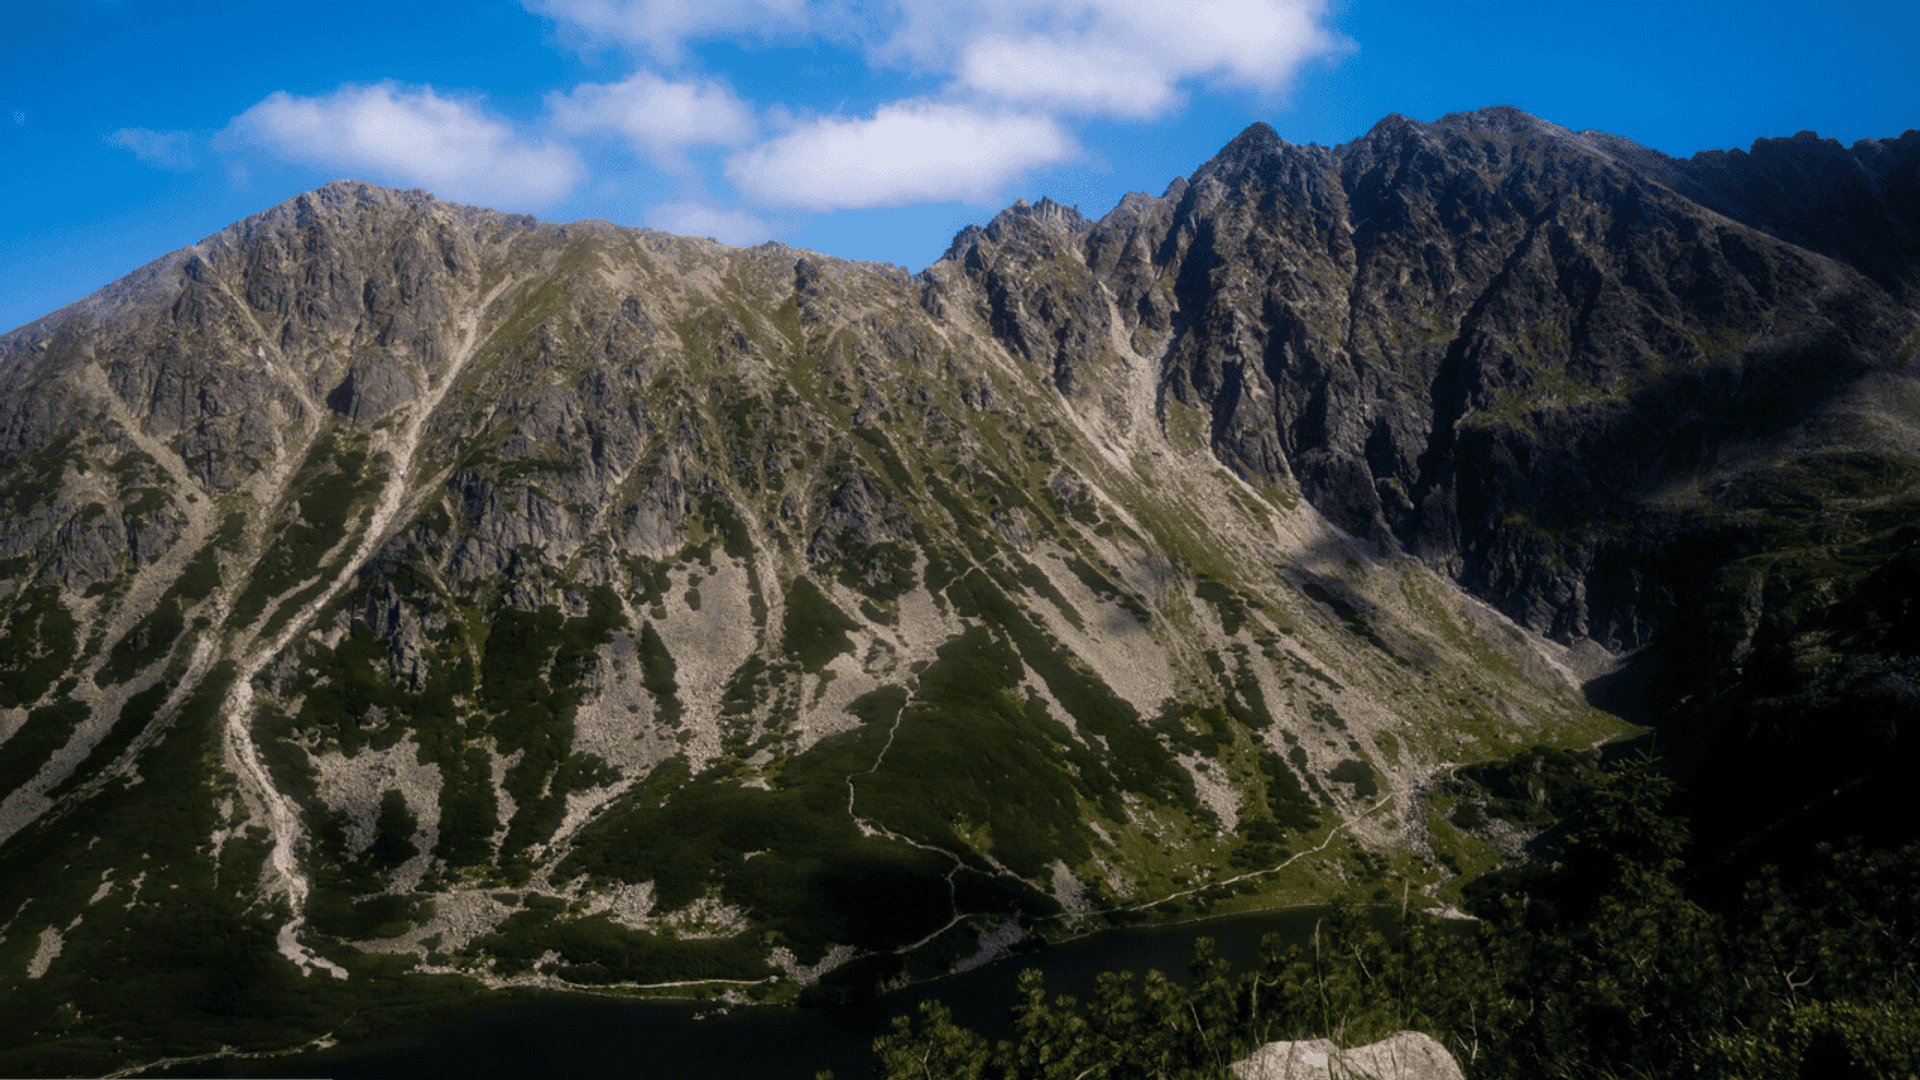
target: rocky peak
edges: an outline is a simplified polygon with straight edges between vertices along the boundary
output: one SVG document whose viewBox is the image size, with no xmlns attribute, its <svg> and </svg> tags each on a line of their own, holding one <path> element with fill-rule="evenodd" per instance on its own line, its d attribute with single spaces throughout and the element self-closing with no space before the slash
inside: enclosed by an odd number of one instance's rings
<svg viewBox="0 0 1920 1080">
<path fill-rule="evenodd" d="M 1010 242 L 1040 232 L 1055 238 L 1071 238 L 1087 233 L 1094 226 L 1074 207 L 1067 207 L 1044 197 L 1038 204 L 1030 204 L 1022 199 L 998 213 L 986 226 L 969 225 L 956 234 L 941 261 L 966 262 L 983 242 L 990 246 Z M 1032 242 L 1044 245 L 1054 243 L 1055 239 L 1039 239 L 1036 235 Z"/>
<path fill-rule="evenodd" d="M 1195 173 L 1183 199 L 1183 203 L 1211 204 L 1221 187 L 1230 190 L 1265 190 L 1311 183 L 1332 164 L 1331 150 L 1317 146 L 1302 147 L 1286 142 L 1265 122 L 1256 122 L 1237 136 Z"/>
<path fill-rule="evenodd" d="M 1281 152 L 1290 145 L 1268 124 L 1263 121 L 1255 121 L 1227 143 L 1215 156 L 1214 161 L 1238 163 L 1245 162 Z"/>
<path fill-rule="evenodd" d="M 1535 134 L 1571 137 L 1571 131 L 1512 106 L 1494 106 L 1468 112 L 1448 113 L 1432 124 L 1436 129 L 1491 134 L 1516 135 Z"/>
<path fill-rule="evenodd" d="M 1640 642 L 1675 611 L 1639 586 L 1627 589 L 1603 543 L 1559 564 L 1592 568 L 1568 576 L 1524 556 L 1529 569 L 1493 568 L 1530 543 L 1513 524 L 1581 490 L 1550 517 L 1585 531 L 1596 514 L 1616 523 L 1633 518 L 1634 493 L 1664 466 L 1619 443 L 1621 473 L 1578 470 L 1520 482 L 1533 438 L 1598 439 L 1669 393 L 1699 394 L 1694 378 L 1663 366 L 1675 355 L 1758 361 L 1790 346 L 1768 340 L 1769 312 L 1801 311 L 1796 325 L 1856 340 L 1858 324 L 1822 298 L 1829 253 L 1895 286 L 1915 262 L 1913 168 L 1901 163 L 1920 138 L 1853 151 L 1810 137 L 1768 141 L 1755 152 L 1711 159 L 1713 175 L 1618 137 L 1563 128 L 1509 106 L 1448 115 L 1429 125 L 1391 115 L 1360 139 L 1332 150 L 1288 145 L 1263 124 L 1250 127 L 1199 170 L 1170 211 L 1142 197 L 1124 202 L 1089 239 L 1089 261 L 1111 287 L 1142 345 L 1163 329 L 1172 333 L 1164 379 L 1169 395 L 1210 412 L 1214 453 L 1251 476 L 1297 478 L 1309 500 L 1346 529 L 1430 559 L 1537 629 L 1565 636 L 1594 635 L 1613 648 Z M 1714 393 L 1715 440 L 1733 437 L 1735 418 L 1782 394 L 1794 380 L 1738 382 Z M 1895 355 L 1905 338 L 1893 329 L 1848 347 L 1849 355 Z M 1823 385 L 1843 369 L 1810 363 L 1793 378 Z M 1914 322 L 1881 296 L 1872 301 L 1893 327 Z"/>
</svg>

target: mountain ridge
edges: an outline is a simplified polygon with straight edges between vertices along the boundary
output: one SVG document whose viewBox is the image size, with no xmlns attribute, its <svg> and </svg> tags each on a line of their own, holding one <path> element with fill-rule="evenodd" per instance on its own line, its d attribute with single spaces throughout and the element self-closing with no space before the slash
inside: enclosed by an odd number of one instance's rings
<svg viewBox="0 0 1920 1080">
<path fill-rule="evenodd" d="M 1016 940 L 1155 913 L 1266 907 L 1403 877 L 1437 902 L 1517 848 L 1518 833 L 1459 829 L 1437 789 L 1453 767 L 1545 744 L 1585 748 L 1629 730 L 1583 697 L 1592 677 L 1687 641 L 1640 702 L 1694 755 L 1748 753 L 1721 716 L 1672 711 L 1692 686 L 1723 705 L 1752 699 L 1738 665 L 1770 650 L 1850 687 L 1805 635 L 1872 657 L 1904 648 L 1860 590 L 1900 577 L 1888 555 L 1920 477 L 1910 360 L 1920 325 L 1905 291 L 1915 253 L 1896 246 L 1865 270 L 1770 235 L 1679 194 L 1632 145 L 1499 108 L 1423 124 L 1392 116 L 1342 148 L 1293 147 L 1257 123 L 1159 197 L 1132 193 L 1096 222 L 1044 199 L 969 227 L 921 274 L 768 244 L 746 249 L 592 222 L 555 225 L 344 180 L 284 202 L 0 339 L 0 499 L 17 528 L 1 541 L 0 818 L 0 990 L 18 1005 L 6 1045 L 71 1045 L 62 1007 L 102 1016 L 141 1053 L 217 1042 L 280 1046 L 325 1034 L 342 1003 L 435 979 L 566 986 L 693 984 L 761 998 L 887 985 L 973 963 Z M 314 1020 L 300 1028 L 188 994 L 176 1042 L 85 981 L 128 934 L 202 941 L 142 888 L 150 874 L 219 914 L 265 997 Z M 1882 192 L 1895 191 L 1909 138 L 1876 142 Z M 150 944 L 155 995 L 195 962 Z M 1858 250 L 1848 218 L 1828 248 Z"/>
</svg>

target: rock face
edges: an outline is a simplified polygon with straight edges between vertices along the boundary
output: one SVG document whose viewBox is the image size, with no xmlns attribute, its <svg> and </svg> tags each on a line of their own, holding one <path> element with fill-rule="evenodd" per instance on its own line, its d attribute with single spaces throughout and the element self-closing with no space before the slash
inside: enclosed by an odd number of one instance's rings
<svg viewBox="0 0 1920 1080">
<path fill-rule="evenodd" d="M 1699 544 L 1731 556 L 1740 542 L 1713 524 L 1671 513 L 1672 482 L 1750 466 L 1877 374 L 1903 368 L 1915 340 L 1913 188 L 1920 138 L 1863 143 L 1850 153 L 1809 138 L 1758 143 L 1753 154 L 1675 162 L 1616 137 L 1571 132 L 1512 109 L 1493 109 L 1422 124 L 1391 116 L 1358 141 L 1333 149 L 1292 147 L 1258 124 L 1160 200 L 1131 199 L 1088 234 L 1086 252 L 1141 330 L 1170 335 L 1165 393 L 1203 414 L 1215 453 L 1249 477 L 1296 478 L 1309 501 L 1348 531 L 1418 557 L 1532 628 L 1565 641 L 1587 636 L 1614 650 L 1639 647 L 1682 614 Z"/>
<path fill-rule="evenodd" d="M 343 180 L 242 222 L 0 340 L 0 844 L 0 1009 L 35 1039 L 61 1016 L 124 1009 L 91 987 L 120 940 L 148 941 L 152 979 L 124 1000 L 181 1001 L 217 1044 L 252 1045 L 217 986 L 181 999 L 169 979 L 204 962 L 165 944 L 217 941 L 259 976 L 331 969 L 357 987 L 405 969 L 552 985 L 762 983 L 789 969 L 856 991 L 973 963 L 1012 919 L 1034 933 L 1127 909 L 1176 913 L 1375 885 L 1377 851 L 1406 850 L 1427 888 L 1444 879 L 1418 795 L 1436 769 L 1544 741 L 1584 746 L 1620 728 L 1581 694 L 1582 659 L 1683 639 L 1690 664 L 1670 667 L 1725 703 L 1780 689 L 1740 682 L 1743 663 L 1899 696 L 1912 637 L 1891 628 L 1920 487 L 1912 230 L 1913 136 L 1841 149 L 1801 138 L 1687 162 L 1500 108 L 1421 124 L 1392 116 L 1346 147 L 1292 147 L 1258 124 L 1159 197 L 1134 193 L 1096 223 L 1048 201 L 1003 211 L 920 275 L 767 245 L 744 250 L 594 222 L 558 226 Z M 64 943 L 28 992 L 19 981 L 45 929 Z M 1847 213 L 1793 212 L 1791 200 L 1837 190 Z"/>
<path fill-rule="evenodd" d="M 1272 1042 L 1242 1061 L 1234 1062 L 1229 1069 L 1241 1080 L 1333 1080 L 1338 1077 L 1359 1080 L 1463 1080 L 1463 1074 L 1452 1056 L 1432 1037 L 1419 1032 L 1403 1031 L 1373 1044 L 1344 1050 L 1328 1039 Z"/>
</svg>

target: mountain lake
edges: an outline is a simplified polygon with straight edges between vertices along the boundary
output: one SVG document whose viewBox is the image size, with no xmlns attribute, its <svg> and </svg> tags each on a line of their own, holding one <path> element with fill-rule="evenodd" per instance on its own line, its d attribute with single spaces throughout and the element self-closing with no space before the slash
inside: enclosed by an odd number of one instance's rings
<svg viewBox="0 0 1920 1080">
<path fill-rule="evenodd" d="M 944 1001 L 957 1022 L 996 1040 L 1011 1035 L 1007 1017 L 1020 972 L 1031 966 L 1044 972 L 1049 998 L 1065 993 L 1085 1001 L 1102 971 L 1158 969 L 1183 984 L 1196 939 L 1209 936 L 1238 973 L 1258 964 L 1260 942 L 1267 933 L 1305 942 L 1328 907 L 1311 906 L 1153 927 L 1112 929 L 1001 960 L 966 973 L 920 984 L 858 1004 L 818 1008 L 636 1000 L 546 990 L 500 991 L 446 1012 L 413 1031 L 386 1034 L 321 1051 L 272 1057 L 209 1059 L 142 1073 L 151 1077 L 330 1077 L 339 1080 L 429 1080 L 480 1075 L 538 1075 L 575 1080 L 700 1080 L 745 1076 L 773 1080 L 811 1080 L 820 1070 L 832 1070 L 837 1080 L 864 1080 L 872 1068 L 871 1042 L 898 1016 L 911 1016 L 925 999 Z M 1389 927 L 1398 909 L 1390 906 L 1373 909 L 1381 928 Z M 1452 921 L 1443 925 L 1467 928 L 1473 923 Z"/>
</svg>

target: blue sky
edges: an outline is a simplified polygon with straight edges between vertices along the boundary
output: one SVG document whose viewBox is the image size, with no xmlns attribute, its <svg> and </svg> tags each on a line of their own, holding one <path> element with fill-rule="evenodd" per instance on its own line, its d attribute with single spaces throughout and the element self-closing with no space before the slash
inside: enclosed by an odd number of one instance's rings
<svg viewBox="0 0 1920 1080">
<path fill-rule="evenodd" d="M 1158 193 L 1256 119 L 1294 143 L 1350 141 L 1390 112 L 1429 122 L 1445 113 L 1508 103 L 1570 128 L 1606 130 L 1679 157 L 1810 129 L 1846 142 L 1920 127 L 1920 5 L 1852 0 L 1822 4 L 1720 0 L 1623 0 L 1609 4 L 1495 0 L 625 0 L 339 0 L 325 5 L 278 0 L 42 0 L 12 7 L 0 49 L 0 332 L 52 311 L 154 258 L 333 178 L 352 177 L 560 221 L 593 217 L 751 245 L 764 239 L 920 269 L 941 255 L 954 232 L 1018 198 L 1052 197 L 1097 218 L 1130 189 Z"/>
</svg>

